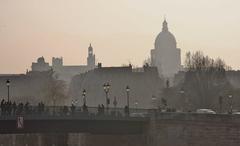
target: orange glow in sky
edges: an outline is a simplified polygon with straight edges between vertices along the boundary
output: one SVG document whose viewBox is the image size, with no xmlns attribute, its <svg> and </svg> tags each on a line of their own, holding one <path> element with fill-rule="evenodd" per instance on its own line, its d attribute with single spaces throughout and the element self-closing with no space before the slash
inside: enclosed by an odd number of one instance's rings
<svg viewBox="0 0 240 146">
<path fill-rule="evenodd" d="M 102 62 L 104 66 L 113 66 L 131 63 L 135 65 L 141 66 L 144 59 L 150 56 L 150 49 L 153 49 L 155 38 L 162 28 L 162 22 L 165 14 L 167 19 L 170 31 L 175 35 L 177 42 L 177 46 L 182 49 L 182 57 L 188 51 L 202 50 L 206 54 L 215 58 L 220 57 L 224 59 L 226 63 L 235 69 L 239 69 L 240 63 L 239 58 L 240 50 L 240 17 L 239 0 L 173 0 L 71 0 L 0 0 L 0 73 L 24 73 L 39 56 L 44 56 L 46 61 L 51 62 L 51 57 L 58 57 L 62 56 L 64 59 L 64 64 L 86 64 L 87 50 L 89 43 L 92 43 L 98 62 Z"/>
</svg>

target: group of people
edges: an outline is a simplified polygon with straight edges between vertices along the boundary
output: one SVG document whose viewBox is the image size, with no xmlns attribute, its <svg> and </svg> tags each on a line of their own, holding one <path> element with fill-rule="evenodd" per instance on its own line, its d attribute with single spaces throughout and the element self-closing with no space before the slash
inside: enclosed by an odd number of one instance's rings
<svg viewBox="0 0 240 146">
<path fill-rule="evenodd" d="M 55 113 L 62 114 L 66 114 L 64 115 L 72 114 L 72 115 L 76 113 L 77 112 L 88 113 L 89 111 L 88 106 L 85 104 L 83 104 L 81 108 L 76 109 L 76 107 L 73 103 L 71 106 L 72 107 L 64 106 L 59 108 L 57 107 L 53 107 L 53 109 L 46 107 L 45 106 L 43 102 L 40 102 L 36 105 L 38 106 L 31 106 L 29 102 L 23 103 L 24 102 L 17 103 L 14 101 L 7 101 L 3 99 L 2 100 L 0 106 L 0 116 L 16 115 L 27 114 L 51 114 L 53 111 L 53 114 L 57 114 Z M 100 115 L 104 115 L 105 113 L 105 107 L 103 104 L 99 104 L 97 110 L 97 114 Z M 125 115 L 129 115 L 129 108 L 126 106 L 124 110 L 125 114 Z M 110 112 L 108 108 L 106 108 L 107 112 L 112 114 L 116 115 L 116 109 Z M 115 113 L 110 113 L 113 112 Z"/>
<path fill-rule="evenodd" d="M 45 106 L 43 102 L 39 102 L 38 104 L 38 108 L 36 109 L 38 109 L 38 113 L 40 113 L 40 114 L 44 112 Z"/>
<path fill-rule="evenodd" d="M 1 110 L 1 115 L 4 115 L 9 114 L 7 115 L 14 113 L 16 113 L 16 111 L 18 107 L 16 103 L 17 102 L 5 101 L 4 98 L 1 102 L 0 106 Z"/>
<path fill-rule="evenodd" d="M 15 101 L 5 101 L 3 98 L 0 105 L 0 108 L 1 112 L 0 110 L 1 115 L 11 115 L 27 113 L 28 114 L 32 112 L 35 112 L 33 108 L 31 107 L 29 102 L 23 103 L 21 102 L 17 104 Z M 39 113 L 43 112 L 44 110 L 44 105 L 41 101 L 38 105 L 37 109 Z"/>
<path fill-rule="evenodd" d="M 88 107 L 85 103 L 81 108 L 77 109 L 76 108 L 76 107 L 73 103 L 70 108 L 71 112 L 71 114 L 75 114 L 77 110 L 77 112 L 82 112 L 87 113 L 88 111 Z M 63 106 L 62 113 L 66 115 L 69 114 L 69 107 L 67 106 Z"/>
<path fill-rule="evenodd" d="M 120 116 L 124 115 L 129 116 L 129 110 L 128 106 L 125 106 L 124 111 L 124 113 L 120 113 L 122 112 L 120 111 L 115 108 L 113 110 L 109 111 L 108 107 L 106 108 L 107 112 L 107 114 L 110 114 L 114 116 Z M 98 113 L 96 114 L 100 115 L 104 115 L 105 111 L 105 108 L 103 104 L 100 105 L 99 103 L 98 108 Z"/>
</svg>

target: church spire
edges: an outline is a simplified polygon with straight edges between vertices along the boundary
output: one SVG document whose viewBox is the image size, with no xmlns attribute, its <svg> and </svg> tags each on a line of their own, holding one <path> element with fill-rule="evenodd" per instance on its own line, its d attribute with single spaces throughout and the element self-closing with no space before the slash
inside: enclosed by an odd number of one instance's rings
<svg viewBox="0 0 240 146">
<path fill-rule="evenodd" d="M 166 17 L 164 15 L 164 20 L 162 26 L 162 31 L 164 32 L 168 31 L 168 24 L 166 20 Z"/>
<path fill-rule="evenodd" d="M 93 53 L 93 48 L 91 44 L 91 42 L 88 48 L 88 53 L 87 62 L 87 66 L 91 69 L 93 69 L 95 66 L 95 55 Z"/>
<path fill-rule="evenodd" d="M 91 43 L 90 44 L 88 48 L 88 53 L 91 54 L 93 53 L 93 49 Z"/>
</svg>

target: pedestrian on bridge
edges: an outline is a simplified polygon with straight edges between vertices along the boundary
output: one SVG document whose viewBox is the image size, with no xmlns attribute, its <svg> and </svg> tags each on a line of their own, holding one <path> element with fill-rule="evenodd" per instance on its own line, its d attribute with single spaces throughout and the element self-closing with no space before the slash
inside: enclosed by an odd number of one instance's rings
<svg viewBox="0 0 240 146">
<path fill-rule="evenodd" d="M 74 104 L 72 104 L 71 107 L 71 112 L 73 116 L 75 112 L 75 108 L 76 108 Z"/>
<path fill-rule="evenodd" d="M 15 115 L 16 114 L 17 106 L 16 102 L 14 101 L 12 105 L 13 115 Z"/>
<path fill-rule="evenodd" d="M 125 106 L 124 111 L 126 116 L 129 116 L 130 112 L 129 111 L 129 107 L 127 106 Z"/>
</svg>

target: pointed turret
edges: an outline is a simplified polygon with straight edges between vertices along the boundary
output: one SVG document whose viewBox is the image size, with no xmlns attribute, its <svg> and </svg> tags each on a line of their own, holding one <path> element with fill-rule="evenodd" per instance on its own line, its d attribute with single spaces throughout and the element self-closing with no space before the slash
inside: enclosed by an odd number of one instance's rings
<svg viewBox="0 0 240 146">
<path fill-rule="evenodd" d="M 164 18 L 164 21 L 162 25 L 162 31 L 164 32 L 168 31 L 168 24 L 166 20 L 166 18 Z"/>
<path fill-rule="evenodd" d="M 90 44 L 88 48 L 88 52 L 93 52 L 93 49 L 91 43 Z"/>
<path fill-rule="evenodd" d="M 91 44 L 91 42 L 88 48 L 88 53 L 87 64 L 90 69 L 93 69 L 95 66 L 95 55 L 93 53 L 93 48 Z"/>
</svg>

